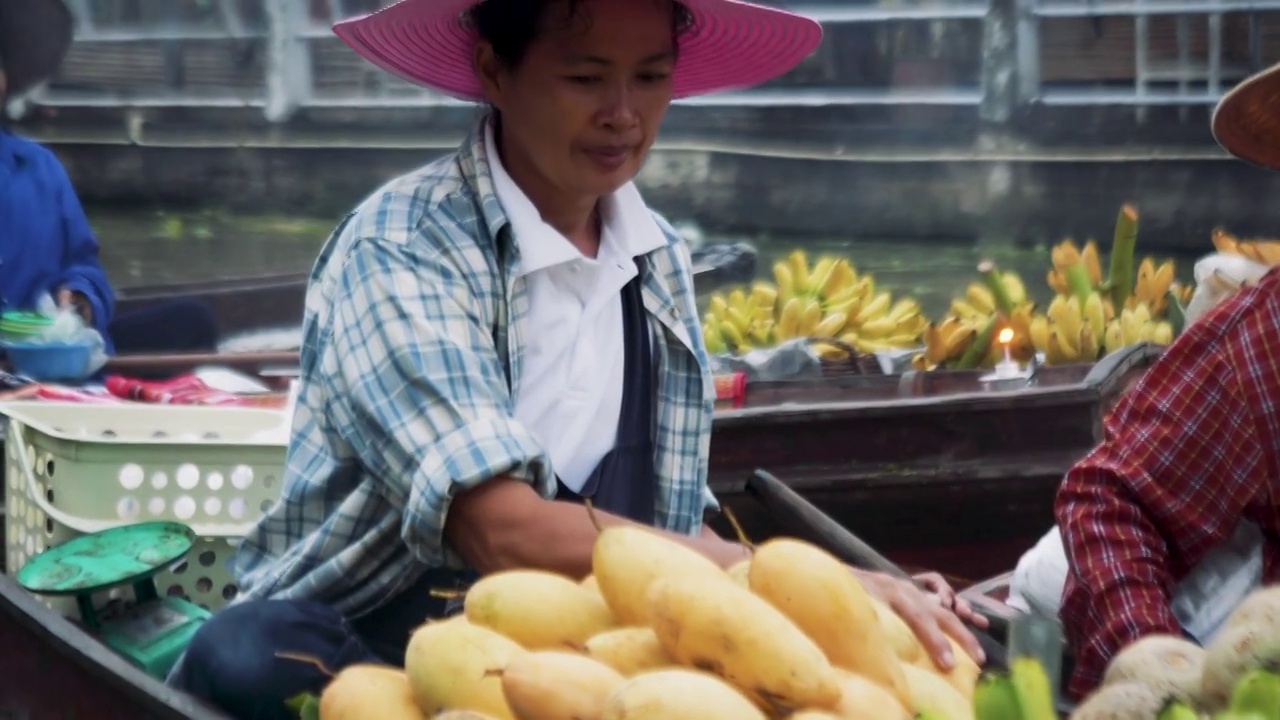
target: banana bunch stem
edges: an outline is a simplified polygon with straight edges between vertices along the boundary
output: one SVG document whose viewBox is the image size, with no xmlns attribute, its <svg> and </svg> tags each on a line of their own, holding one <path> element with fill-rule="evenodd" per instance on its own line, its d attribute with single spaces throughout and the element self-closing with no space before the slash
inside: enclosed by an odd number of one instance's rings
<svg viewBox="0 0 1280 720">
<path fill-rule="evenodd" d="M 1089 296 L 1095 293 L 1089 278 L 1088 273 L 1083 264 L 1077 264 L 1066 270 L 1066 278 L 1072 294 L 1083 304 L 1088 300 Z"/>
<path fill-rule="evenodd" d="M 1006 318 L 1012 315 L 1015 306 L 1010 297 L 1002 276 L 999 272 L 994 262 L 987 260 L 980 263 L 977 269 L 984 283 L 993 296 L 996 310 Z"/>
<path fill-rule="evenodd" d="M 1121 208 L 1118 214 L 1110 256 L 1110 275 L 1108 282 L 1111 294 L 1112 306 L 1118 310 L 1125 307 L 1125 303 L 1133 292 L 1134 278 L 1133 264 L 1138 226 L 1138 213 L 1133 205 L 1126 203 Z"/>
</svg>

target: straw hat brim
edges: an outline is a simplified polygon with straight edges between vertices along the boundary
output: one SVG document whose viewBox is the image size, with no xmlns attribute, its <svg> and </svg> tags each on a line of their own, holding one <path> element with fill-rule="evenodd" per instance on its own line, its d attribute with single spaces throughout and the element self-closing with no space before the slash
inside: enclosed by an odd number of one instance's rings
<svg viewBox="0 0 1280 720">
<path fill-rule="evenodd" d="M 7 81 L 8 94 L 12 96 L 20 95 L 56 74 L 72 43 L 74 21 L 69 9 L 61 0 L 0 0 L 0 58 Z"/>
<path fill-rule="evenodd" d="M 1280 63 L 1247 78 L 1223 96 L 1214 111 L 1211 122 L 1212 133 L 1219 144 L 1231 154 L 1247 162 L 1270 169 L 1280 169 Z"/>
</svg>

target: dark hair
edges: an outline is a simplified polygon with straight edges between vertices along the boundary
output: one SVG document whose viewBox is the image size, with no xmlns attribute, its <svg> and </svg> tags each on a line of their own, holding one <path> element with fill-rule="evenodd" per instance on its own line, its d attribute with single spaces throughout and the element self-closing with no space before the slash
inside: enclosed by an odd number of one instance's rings
<svg viewBox="0 0 1280 720">
<path fill-rule="evenodd" d="M 559 2 L 565 2 L 564 20 L 570 23 L 582 14 L 585 21 L 584 7 L 590 0 L 484 0 L 467 12 L 466 19 L 482 39 L 490 42 L 499 61 L 511 69 L 517 68 L 523 60 L 531 44 L 538 39 L 546 28 L 547 14 L 551 6 Z M 686 6 L 677 0 L 669 0 L 672 10 L 672 31 L 673 49 L 677 47 L 676 39 L 693 23 L 692 15 Z"/>
</svg>

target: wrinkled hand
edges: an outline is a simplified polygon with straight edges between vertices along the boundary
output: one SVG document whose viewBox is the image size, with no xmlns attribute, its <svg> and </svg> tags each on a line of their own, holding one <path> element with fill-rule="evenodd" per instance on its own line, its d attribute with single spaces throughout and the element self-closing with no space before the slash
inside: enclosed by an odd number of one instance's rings
<svg viewBox="0 0 1280 720">
<path fill-rule="evenodd" d="M 938 667 L 945 671 L 951 670 L 955 664 L 952 647 L 946 636 L 954 638 L 980 666 L 985 662 L 985 656 L 980 645 L 955 611 L 939 602 L 939 596 L 928 594 L 912 583 L 885 574 L 854 570 L 855 574 L 868 592 L 882 601 L 897 613 L 912 630 Z M 926 583 L 941 583 L 954 599 L 954 593 L 941 577 L 926 579 Z M 986 626 L 984 617 L 980 626 Z"/>
<path fill-rule="evenodd" d="M 64 307 L 73 306 L 84 321 L 86 325 L 93 325 L 93 313 L 91 304 L 87 296 L 79 292 L 73 291 L 63 288 L 58 291 L 56 300 L 58 307 Z"/>
</svg>

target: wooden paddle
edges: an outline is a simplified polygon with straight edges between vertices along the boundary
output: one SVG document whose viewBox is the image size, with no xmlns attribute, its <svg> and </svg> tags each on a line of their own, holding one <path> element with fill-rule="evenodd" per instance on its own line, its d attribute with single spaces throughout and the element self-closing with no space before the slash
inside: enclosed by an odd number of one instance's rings
<svg viewBox="0 0 1280 720">
<path fill-rule="evenodd" d="M 746 490 L 764 505 L 773 516 L 852 566 L 871 571 L 884 573 L 912 583 L 924 590 L 928 590 L 898 565 L 877 551 L 764 469 L 756 469 L 746 481 Z M 1007 657 L 1004 645 L 984 630 L 965 623 L 969 630 L 979 642 L 987 658 L 986 668 L 1007 668 Z"/>
</svg>

